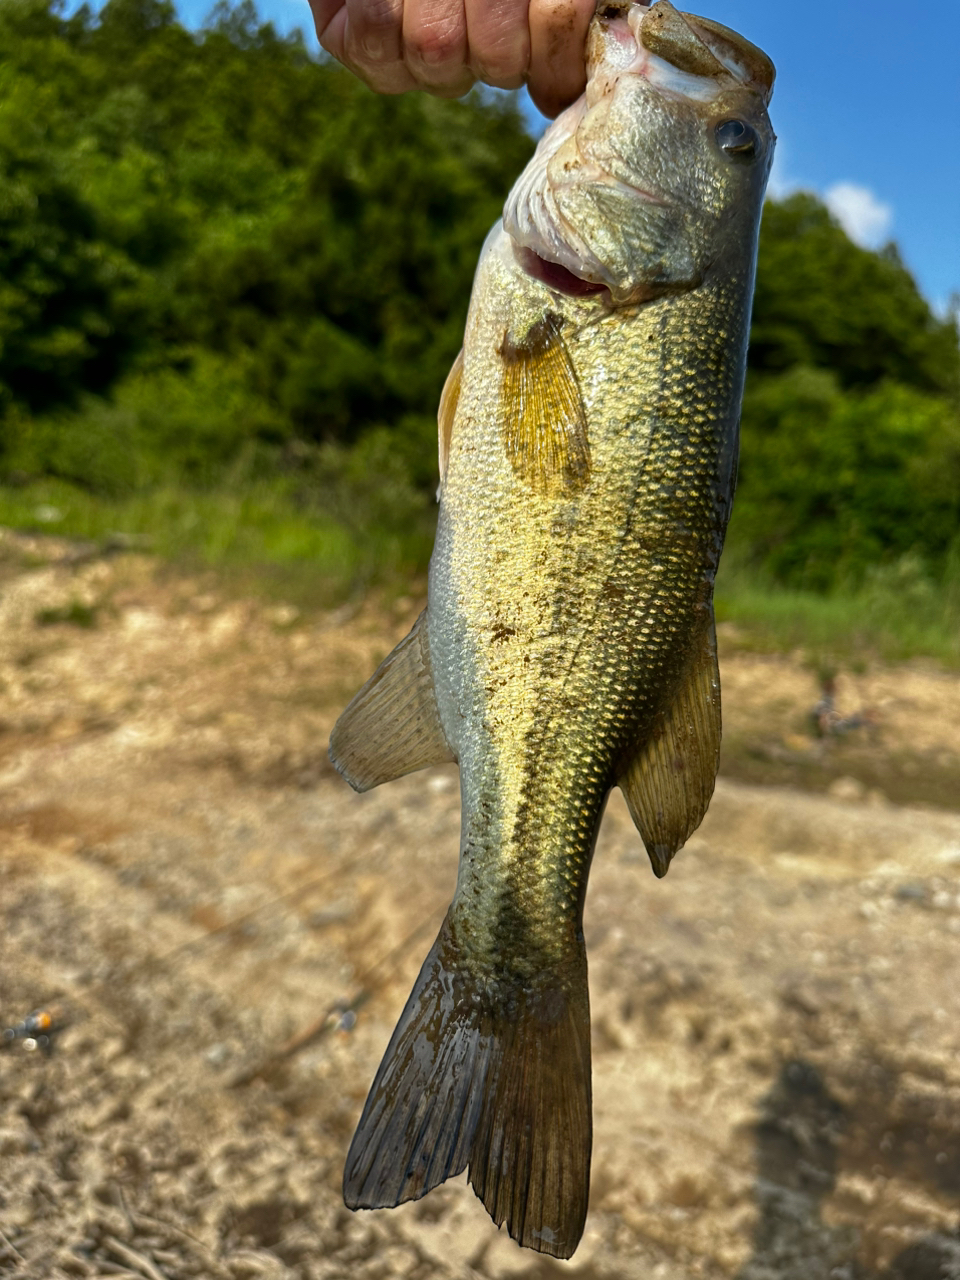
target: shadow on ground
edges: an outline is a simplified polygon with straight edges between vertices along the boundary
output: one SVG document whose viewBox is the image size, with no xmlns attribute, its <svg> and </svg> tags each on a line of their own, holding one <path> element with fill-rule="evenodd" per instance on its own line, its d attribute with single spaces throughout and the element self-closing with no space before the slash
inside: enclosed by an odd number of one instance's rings
<svg viewBox="0 0 960 1280">
<path fill-rule="evenodd" d="M 923 1154 L 930 1145 L 920 1117 L 905 1126 L 898 1148 L 902 1159 L 889 1156 L 895 1145 L 889 1141 L 889 1114 L 880 1105 L 883 1088 L 867 1081 L 852 1112 L 830 1093 L 816 1067 L 798 1059 L 786 1064 L 766 1097 L 754 1131 L 757 1172 L 755 1191 L 759 1212 L 752 1256 L 739 1273 L 736 1280 L 887 1280 L 956 1280 L 960 1275 L 960 1230 L 928 1235 L 899 1252 L 887 1268 L 874 1269 L 861 1262 L 859 1232 L 853 1226 L 832 1224 L 823 1209 L 835 1191 L 843 1162 L 863 1159 L 868 1134 L 879 1139 L 875 1146 L 887 1155 L 886 1165 L 914 1164 L 913 1179 L 942 1185 L 947 1163 L 955 1165 L 958 1152 L 956 1132 L 951 1135 L 951 1159 L 924 1167 Z"/>
</svg>

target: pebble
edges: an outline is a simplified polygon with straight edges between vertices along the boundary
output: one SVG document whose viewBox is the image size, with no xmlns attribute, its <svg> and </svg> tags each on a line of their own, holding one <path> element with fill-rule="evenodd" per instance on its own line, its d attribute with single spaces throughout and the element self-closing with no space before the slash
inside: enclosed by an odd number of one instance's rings
<svg viewBox="0 0 960 1280">
<path fill-rule="evenodd" d="M 926 900 L 927 896 L 927 887 L 921 882 L 907 882 L 896 887 L 895 896 L 899 901 L 907 902 L 911 901 L 916 902 L 921 902 Z"/>
<path fill-rule="evenodd" d="M 867 788 L 857 779 L 847 776 L 843 776 L 831 783 L 828 789 L 828 796 L 843 803 L 857 803 L 863 801 L 867 794 Z"/>
<path fill-rule="evenodd" d="M 0 1157 L 9 1157 L 28 1152 L 36 1147 L 36 1142 L 29 1125 L 25 1118 L 16 1124 L 16 1117 L 11 1117 L 12 1123 L 0 1129 Z"/>
</svg>

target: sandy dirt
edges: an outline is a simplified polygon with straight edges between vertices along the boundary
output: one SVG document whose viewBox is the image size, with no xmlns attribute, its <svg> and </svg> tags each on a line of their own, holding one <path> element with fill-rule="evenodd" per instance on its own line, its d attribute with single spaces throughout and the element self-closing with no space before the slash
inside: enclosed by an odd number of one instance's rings
<svg viewBox="0 0 960 1280">
<path fill-rule="evenodd" d="M 373 601 L 318 618 L 226 595 L 214 582 L 161 571 L 147 558 L 0 533 L 0 1033 L 42 1008 L 54 1015 L 49 1053 L 27 1027 L 0 1042 L 0 1275 L 31 1277 L 545 1277 L 776 1280 L 956 1280 L 960 1275 L 960 785 L 960 677 L 917 666 L 840 675 L 836 705 L 846 714 L 867 710 L 865 727 L 824 743 L 810 729 L 818 682 L 799 658 L 747 655 L 728 634 L 722 652 L 727 740 L 721 780 L 709 817 L 661 883 L 654 878 L 618 793 L 604 821 L 587 904 L 594 1051 L 595 1135 L 591 1209 L 582 1246 L 569 1265 L 538 1258 L 496 1231 L 462 1178 L 395 1212 L 350 1214 L 339 1197 L 343 1158 L 372 1074 L 454 887 L 459 818 L 455 769 L 429 770 L 358 798 L 329 769 L 324 744 L 337 711 L 414 620 L 420 600 Z"/>
</svg>

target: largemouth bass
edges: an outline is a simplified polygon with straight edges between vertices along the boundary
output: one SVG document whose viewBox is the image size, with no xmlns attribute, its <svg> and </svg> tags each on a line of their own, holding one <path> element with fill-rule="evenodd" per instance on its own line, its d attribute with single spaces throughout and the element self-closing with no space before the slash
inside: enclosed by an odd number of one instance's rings
<svg viewBox="0 0 960 1280">
<path fill-rule="evenodd" d="M 462 352 L 447 382 L 440 406 L 441 502 L 426 612 L 343 713 L 330 740 L 332 761 L 358 791 L 441 761 L 460 763 L 462 834 L 456 894 L 379 1067 L 348 1156 L 343 1191 L 350 1207 L 388 1207 L 419 1196 L 464 1169 L 491 1216 L 525 1247 L 569 1258 L 581 1237 L 587 1207 L 591 1135 L 589 1008 L 582 914 L 592 852 L 608 791 L 620 785 L 658 876 L 701 820 L 713 791 L 720 741 L 720 706 L 712 602 L 713 584 L 731 506 L 759 219 L 775 141 L 766 110 L 775 72 L 766 56 L 734 32 L 671 6 L 618 0 L 600 6 L 588 36 L 586 94 L 548 129 L 485 245 L 478 265 Z"/>
</svg>

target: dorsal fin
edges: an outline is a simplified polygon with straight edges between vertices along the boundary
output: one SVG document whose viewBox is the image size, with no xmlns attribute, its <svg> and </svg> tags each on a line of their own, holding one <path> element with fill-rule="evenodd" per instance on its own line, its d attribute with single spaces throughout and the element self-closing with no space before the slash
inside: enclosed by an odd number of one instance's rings
<svg viewBox="0 0 960 1280">
<path fill-rule="evenodd" d="M 461 391 L 464 356 L 462 347 L 447 376 L 441 395 L 438 412 L 438 446 L 440 482 L 437 493 L 438 501 L 444 482 L 448 463 L 453 427 Z"/>
<path fill-rule="evenodd" d="M 391 653 L 345 709 L 332 731 L 329 751 L 332 762 L 354 789 L 361 792 L 429 765 L 452 762 L 456 759 L 444 735 L 438 712 L 426 639 L 426 610 L 409 633 Z"/>
<path fill-rule="evenodd" d="M 666 874 L 672 858 L 701 823 L 713 793 L 719 760 L 721 729 L 720 683 L 717 663 L 715 629 L 711 612 L 710 624 L 673 702 L 662 712 L 652 733 L 626 762 L 617 779 L 658 878 Z"/>
<path fill-rule="evenodd" d="M 590 475 L 591 460 L 585 411 L 575 369 L 562 334 L 562 318 L 548 312 L 517 345 L 506 334 L 499 350 L 504 370 L 502 393 L 504 444 L 514 471 L 539 492 L 546 492 L 558 485 L 572 491 L 581 489 Z"/>
</svg>

